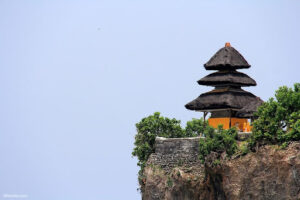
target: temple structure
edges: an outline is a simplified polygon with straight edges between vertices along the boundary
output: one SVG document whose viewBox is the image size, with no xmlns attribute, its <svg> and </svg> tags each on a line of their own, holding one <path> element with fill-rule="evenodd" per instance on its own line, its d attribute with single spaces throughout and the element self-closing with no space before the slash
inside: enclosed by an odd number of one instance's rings
<svg viewBox="0 0 300 200">
<path fill-rule="evenodd" d="M 241 87 L 256 86 L 256 81 L 251 78 L 246 74 L 236 71 L 238 69 L 243 69 L 250 68 L 250 66 L 244 58 L 235 48 L 231 47 L 230 43 L 226 43 L 224 47 L 219 50 L 204 66 L 206 70 L 217 70 L 217 72 L 212 73 L 199 80 L 197 84 L 215 87 L 213 90 L 202 94 L 196 99 L 185 105 L 186 108 L 190 110 L 199 111 L 204 113 L 204 120 L 209 111 L 211 115 L 207 122 L 216 129 L 219 124 L 223 124 L 223 128 L 227 129 L 235 125 L 241 131 L 250 131 L 251 127 L 249 126 L 248 119 L 253 119 L 253 113 L 258 109 L 256 108 L 264 102 L 262 100 L 251 93 L 241 89 Z"/>
</svg>

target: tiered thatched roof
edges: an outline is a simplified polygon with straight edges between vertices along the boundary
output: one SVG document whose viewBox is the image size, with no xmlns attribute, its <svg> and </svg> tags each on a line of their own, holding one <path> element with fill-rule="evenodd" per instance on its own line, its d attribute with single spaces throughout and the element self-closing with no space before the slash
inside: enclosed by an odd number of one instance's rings
<svg viewBox="0 0 300 200">
<path fill-rule="evenodd" d="M 206 70 L 218 70 L 235 69 L 250 68 L 250 66 L 246 60 L 244 58 L 235 48 L 231 47 L 229 43 L 226 43 L 225 47 L 221 48 L 204 66 Z"/>
<path fill-rule="evenodd" d="M 249 102 L 256 101 L 256 96 L 249 92 L 236 88 L 232 88 L 228 88 L 220 89 L 216 89 L 206 93 L 202 94 L 197 98 L 189 103 L 185 105 L 186 108 L 191 110 L 202 111 L 210 111 L 220 109 L 229 109 L 238 110 L 249 104 Z"/>
<path fill-rule="evenodd" d="M 238 86 L 256 86 L 256 84 L 255 80 L 254 80 L 247 75 L 243 73 L 235 71 L 236 70 L 225 70 L 223 71 L 219 71 L 208 75 L 198 81 L 198 84 L 202 85 L 213 86 L 224 85 L 229 86 L 227 85 Z"/>
<path fill-rule="evenodd" d="M 236 69 L 249 68 L 250 66 L 241 54 L 227 43 L 226 43 L 225 47 L 219 50 L 204 66 L 208 70 L 219 70 L 219 71 L 208 75 L 197 82 L 201 85 L 215 86 L 215 89 L 209 92 L 202 94 L 197 98 L 184 106 L 188 109 L 198 111 L 207 111 L 211 112 L 225 109 L 226 110 L 233 110 L 238 111 L 240 117 L 251 117 L 254 111 L 256 111 L 258 105 L 261 105 L 262 100 L 251 93 L 243 90 L 242 91 L 241 87 L 248 86 L 255 86 L 256 82 L 246 74 L 236 71 Z"/>
<path fill-rule="evenodd" d="M 258 97 L 256 97 L 256 100 L 251 101 L 249 104 L 245 106 L 236 113 L 236 116 L 242 118 L 248 118 L 253 117 L 253 113 L 257 111 L 258 107 L 263 104 L 263 100 L 262 100 Z"/>
</svg>

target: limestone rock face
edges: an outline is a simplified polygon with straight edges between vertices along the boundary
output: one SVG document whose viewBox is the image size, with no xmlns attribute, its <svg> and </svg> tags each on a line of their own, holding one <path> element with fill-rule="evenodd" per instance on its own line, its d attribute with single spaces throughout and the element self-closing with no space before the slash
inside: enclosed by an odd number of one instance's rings
<svg viewBox="0 0 300 200">
<path fill-rule="evenodd" d="M 148 200 L 183 200 L 200 199 L 203 180 L 204 180 L 204 176 L 203 168 L 187 168 L 177 167 L 173 169 L 171 173 L 167 173 L 162 169 L 161 169 L 156 166 L 152 166 L 150 167 L 146 167 L 145 172 L 146 176 L 145 183 L 143 191 L 143 199 Z"/>
<path fill-rule="evenodd" d="M 255 200 L 300 200 L 300 142 L 293 142 L 285 149 L 279 149 L 278 146 L 264 146 L 259 148 L 257 152 L 250 153 L 245 156 L 229 159 L 223 158 L 217 166 L 213 165 L 214 154 L 211 154 L 204 166 L 193 160 L 189 163 L 190 158 L 182 161 L 176 167 L 175 162 L 169 167 L 163 160 L 165 155 L 170 161 L 172 152 L 165 154 L 161 154 L 157 152 L 149 158 L 148 164 L 144 172 L 145 176 L 143 180 L 142 191 L 143 200 Z M 180 159 L 180 154 L 176 154 L 175 159 Z"/>
</svg>

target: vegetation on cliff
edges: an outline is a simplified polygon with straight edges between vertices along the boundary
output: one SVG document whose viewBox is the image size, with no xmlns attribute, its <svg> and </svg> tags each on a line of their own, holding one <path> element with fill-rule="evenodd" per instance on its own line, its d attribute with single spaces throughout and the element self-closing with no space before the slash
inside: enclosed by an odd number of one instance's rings
<svg viewBox="0 0 300 200">
<path fill-rule="evenodd" d="M 132 155 L 138 157 L 138 165 L 143 169 L 150 155 L 150 154 L 154 152 L 154 147 L 155 139 L 157 136 L 169 138 L 171 137 L 176 138 L 180 137 L 184 137 L 184 132 L 180 125 L 180 120 L 172 119 L 165 117 L 160 116 L 159 112 L 154 113 L 154 114 L 142 119 L 139 123 L 136 124 L 137 133 L 135 137 L 135 144 L 134 142 L 135 147 L 133 150 Z"/>
<path fill-rule="evenodd" d="M 137 133 L 135 137 L 135 146 L 133 150 L 132 155 L 138 157 L 138 164 L 141 168 L 138 175 L 142 176 L 143 170 L 150 155 L 150 154 L 154 152 L 154 147 L 155 139 L 158 135 L 159 137 L 174 138 L 191 137 L 200 136 L 204 131 L 204 123 L 203 119 L 193 119 L 190 121 L 188 121 L 185 128 L 182 128 L 180 124 L 181 120 L 171 119 L 161 116 L 159 112 L 155 112 L 154 114 L 142 119 L 139 123 L 136 124 Z"/>
<path fill-rule="evenodd" d="M 275 99 L 271 98 L 261 106 L 259 108 L 257 113 L 254 114 L 258 117 L 253 124 L 253 132 L 251 137 L 249 141 L 249 145 L 252 149 L 255 147 L 267 144 L 279 144 L 285 146 L 288 142 L 300 140 L 300 83 L 296 83 L 293 88 L 289 88 L 285 86 L 280 87 L 275 93 Z"/>
<path fill-rule="evenodd" d="M 200 139 L 199 152 L 199 159 L 204 162 L 206 157 L 212 152 L 217 152 L 219 155 L 225 151 L 227 156 L 231 156 L 234 154 L 244 155 L 251 150 L 255 150 L 259 146 L 267 144 L 275 144 L 282 145 L 283 148 L 290 142 L 300 140 L 300 83 L 296 83 L 292 89 L 285 86 L 279 88 L 275 93 L 275 99 L 271 98 L 259 107 L 258 112 L 255 113 L 256 119 L 253 124 L 253 132 L 250 138 L 246 141 L 238 145 L 237 140 L 237 130 L 234 128 L 227 130 L 225 130 L 220 126 L 217 130 L 207 125 L 205 127 L 203 119 L 195 119 L 188 121 L 185 128 L 180 127 L 180 120 L 174 119 L 170 119 L 166 117 L 162 117 L 159 112 L 142 119 L 139 123 L 136 124 L 137 133 L 135 137 L 135 146 L 132 153 L 133 156 L 137 156 L 138 160 L 138 164 L 141 168 L 138 176 L 143 176 L 143 170 L 150 155 L 154 150 L 155 137 L 160 136 L 160 137 L 173 138 L 202 136 L 206 137 Z"/>
<path fill-rule="evenodd" d="M 210 127 L 206 128 L 205 133 L 205 138 L 201 138 L 200 140 L 199 151 L 199 158 L 203 163 L 205 160 L 206 156 L 210 154 L 211 152 L 215 152 L 219 153 L 226 152 L 227 155 L 230 156 L 237 152 L 238 148 L 237 141 L 236 142 L 237 136 L 237 132 L 236 128 L 232 128 L 228 130 L 224 130 L 221 125 L 215 130 L 214 128 Z"/>
</svg>

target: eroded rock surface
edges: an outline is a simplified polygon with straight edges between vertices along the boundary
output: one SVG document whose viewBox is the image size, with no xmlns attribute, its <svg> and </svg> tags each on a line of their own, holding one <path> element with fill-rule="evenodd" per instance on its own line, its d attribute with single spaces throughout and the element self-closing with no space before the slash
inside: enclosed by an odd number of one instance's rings
<svg viewBox="0 0 300 200">
<path fill-rule="evenodd" d="M 196 155 L 189 157 L 183 151 L 180 153 L 174 149 L 168 153 L 155 152 L 148 160 L 148 166 L 145 168 L 142 189 L 142 195 L 144 200 L 237 200 L 295 200 L 300 200 L 300 142 L 293 142 L 287 148 L 282 150 L 277 146 L 263 146 L 256 152 L 232 159 L 221 158 L 220 164 L 216 166 L 212 164 L 214 159 L 214 153 L 209 160 L 203 165 L 198 161 L 194 159 Z M 186 149 L 194 149 L 193 143 Z M 183 157 L 187 159 L 181 159 L 181 153 Z"/>
</svg>

